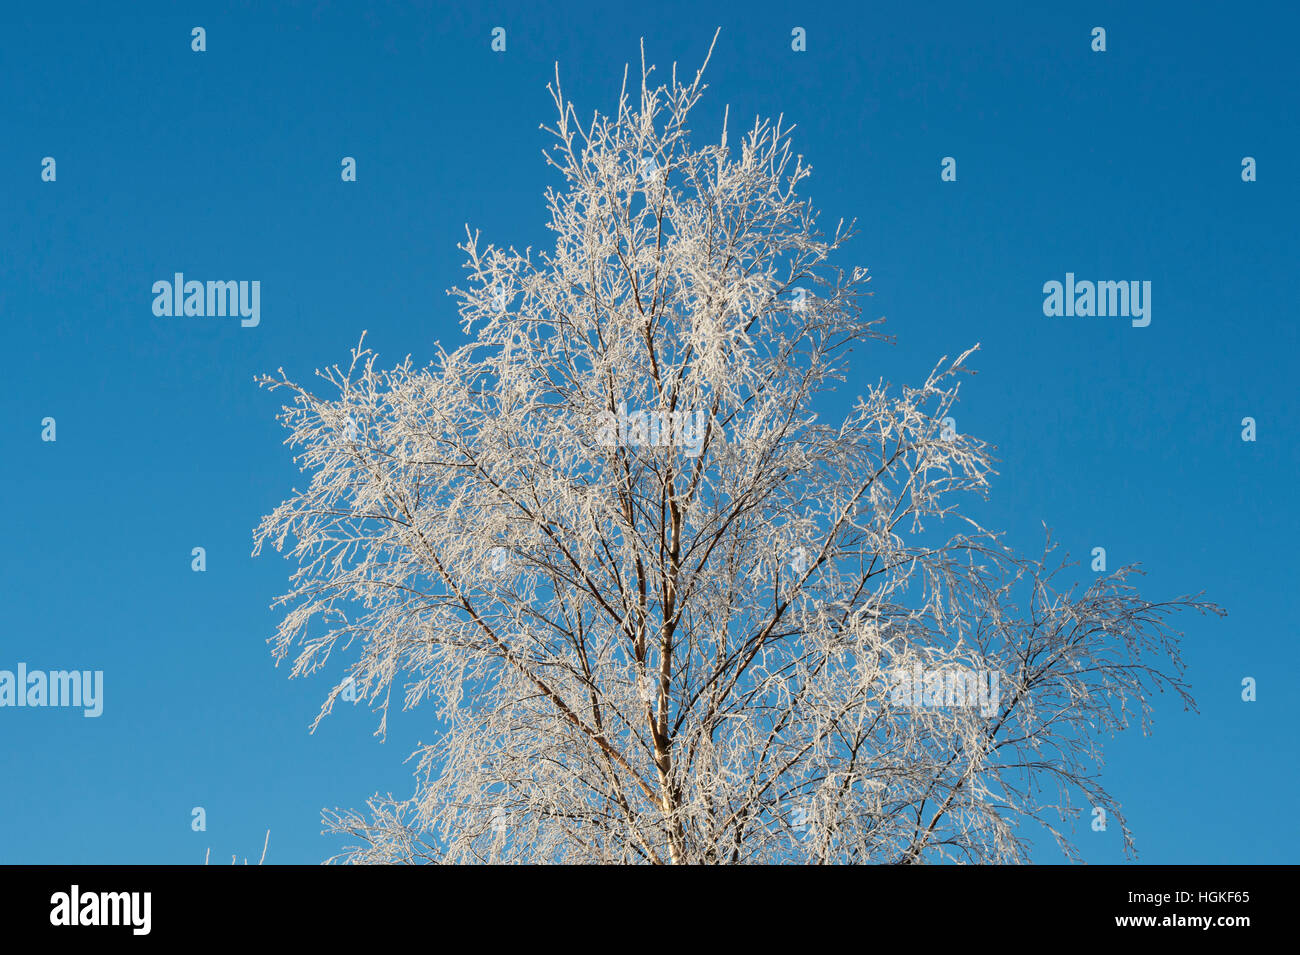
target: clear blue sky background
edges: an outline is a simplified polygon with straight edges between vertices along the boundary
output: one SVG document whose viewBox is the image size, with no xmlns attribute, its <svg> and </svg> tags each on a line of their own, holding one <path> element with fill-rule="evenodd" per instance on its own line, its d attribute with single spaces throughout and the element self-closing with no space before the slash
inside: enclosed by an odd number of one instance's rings
<svg viewBox="0 0 1300 955">
<path fill-rule="evenodd" d="M 1229 618 L 1183 617 L 1199 716 L 1162 697 L 1152 738 L 1130 734 L 1111 743 L 1104 780 L 1127 810 L 1145 862 L 1298 862 L 1295 589 L 1297 92 L 1295 7 L 1165 4 L 714 4 L 692 3 L 395 5 L 364 12 L 337 5 L 134 5 L 128 22 L 94 5 L 6 5 L 0 17 L 0 314 L 8 359 L 0 383 L 3 525 L 0 667 L 103 669 L 106 712 L 94 721 L 73 710 L 0 709 L 0 862 L 182 862 L 257 854 L 269 827 L 271 862 L 318 862 L 338 848 L 320 834 L 320 808 L 360 806 L 373 791 L 410 792 L 409 751 L 432 731 L 428 713 L 406 714 L 382 745 L 366 708 L 337 711 L 314 736 L 306 730 L 332 679 L 288 680 L 265 646 L 290 564 L 275 554 L 250 557 L 254 524 L 300 480 L 273 417 L 279 402 L 252 380 L 282 365 L 299 379 L 346 356 L 362 329 L 387 363 L 461 339 L 446 288 L 461 281 L 459 242 L 467 221 L 498 243 L 543 245 L 547 84 L 556 63 L 581 115 L 613 106 L 623 70 L 644 35 L 651 62 L 693 70 L 722 26 L 697 127 L 711 136 L 727 103 L 736 126 L 783 112 L 816 172 L 806 187 L 829 221 L 857 216 L 863 230 L 846 260 L 872 269 L 875 310 L 900 342 L 859 354 L 860 380 L 918 381 L 939 357 L 982 342 L 957 425 L 998 445 L 1002 471 L 982 516 L 1032 553 L 1045 519 L 1074 556 L 1104 545 L 1111 565 L 1141 560 L 1152 598 L 1205 589 Z M 194 279 L 260 279 L 262 325 L 243 330 L 237 320 L 154 318 L 150 285 L 181 270 Z M 1082 278 L 1152 280 L 1152 325 L 1138 330 L 1122 319 L 1044 318 L 1041 285 L 1070 271 Z M 1089 862 L 1119 862 L 1119 834 L 1080 829 Z M 356 156 L 359 182 L 340 182 L 340 157 Z M 958 182 L 940 182 L 940 157 L 957 157 Z M 207 547 L 208 572 L 190 572 L 191 547 Z M 207 53 L 190 52 L 191 27 L 207 28 Z M 41 157 L 57 158 L 57 183 L 40 182 Z M 1242 677 L 1258 679 L 1258 703 L 1240 701 Z M 507 27 L 507 53 L 490 52 L 490 30 Z M 1108 52 L 1090 51 L 1090 29 L 1107 28 Z M 790 51 L 792 27 L 807 28 L 808 52 Z M 42 417 L 57 418 L 58 442 L 40 441 Z M 1245 415 L 1258 419 L 1258 443 L 1240 440 Z M 206 807 L 208 831 L 190 831 L 193 806 Z M 1258 159 L 1258 182 L 1240 180 L 1245 155 Z"/>
</svg>

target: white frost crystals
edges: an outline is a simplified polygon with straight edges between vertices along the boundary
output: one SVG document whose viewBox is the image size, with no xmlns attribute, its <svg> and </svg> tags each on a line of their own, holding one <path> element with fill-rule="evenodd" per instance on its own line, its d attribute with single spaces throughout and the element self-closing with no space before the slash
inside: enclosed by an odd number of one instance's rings
<svg viewBox="0 0 1300 955">
<path fill-rule="evenodd" d="M 385 370 L 363 343 L 314 390 L 281 374 L 263 381 L 291 398 L 281 417 L 309 482 L 262 520 L 255 542 L 286 550 L 296 563 L 273 648 L 298 677 L 329 667 L 336 687 L 320 713 L 328 714 L 346 680 L 386 718 L 390 698 L 437 713 L 436 739 L 422 748 L 411 797 L 375 796 L 364 810 L 327 812 L 327 826 L 348 838 L 345 862 L 534 862 L 1025 861 L 1040 823 L 1070 855 L 1071 798 L 1123 817 L 1095 776 L 1099 737 L 1137 715 L 1145 724 L 1154 687 L 1190 704 L 1168 615 L 1181 608 L 1214 609 L 1193 597 L 1151 604 L 1133 589 L 1131 567 L 1062 587 L 1044 561 L 1020 559 L 959 509 L 988 490 L 992 459 L 978 438 L 947 428 L 971 351 L 941 362 L 917 385 L 870 384 L 836 421 L 825 420 L 824 396 L 862 360 L 881 355 L 877 322 L 862 317 L 867 270 L 833 265 L 854 226 L 842 223 L 827 237 L 796 188 L 810 173 L 782 121 L 759 121 L 731 146 L 725 122 L 716 143 L 692 146 L 687 119 L 705 89 L 700 76 L 655 87 L 643 62 L 640 89 L 583 126 L 555 83 L 552 164 L 560 183 L 546 192 L 554 248 L 519 252 L 465 239 L 468 288 L 454 290 L 468 340 L 422 366 L 409 359 Z M 998 698 L 984 706 L 904 706 L 885 690 L 893 672 L 998 672 Z M 614 441 L 599 426 L 621 411 L 658 411 L 687 443 Z"/>
</svg>

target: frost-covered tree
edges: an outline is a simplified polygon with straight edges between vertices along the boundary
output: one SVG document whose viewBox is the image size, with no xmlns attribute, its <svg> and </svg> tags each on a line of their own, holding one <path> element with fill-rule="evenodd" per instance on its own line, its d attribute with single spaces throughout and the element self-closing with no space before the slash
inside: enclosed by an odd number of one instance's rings
<svg viewBox="0 0 1300 955">
<path fill-rule="evenodd" d="M 467 287 L 454 289 L 468 340 L 460 347 L 385 370 L 363 343 L 313 391 L 281 374 L 263 383 L 293 392 L 282 416 L 310 483 L 262 521 L 255 542 L 289 550 L 297 563 L 273 649 L 303 676 L 344 653 L 348 664 L 316 721 L 345 693 L 358 693 L 378 709 L 382 733 L 392 701 L 438 713 L 435 742 L 421 749 L 412 797 L 373 796 L 367 810 L 326 813 L 329 829 L 355 837 L 341 860 L 360 862 L 1020 862 L 1043 830 L 1074 858 L 1070 832 L 1100 809 L 1133 848 L 1121 811 L 1097 780 L 1101 740 L 1136 718 L 1146 730 L 1152 693 L 1165 690 L 1192 707 L 1169 615 L 1182 607 L 1219 612 L 1195 596 L 1149 603 L 1132 587 L 1133 567 L 1094 578 L 1085 588 L 1061 583 L 1061 563 L 1020 558 L 958 508 L 987 492 L 992 463 L 986 444 L 946 426 L 971 349 L 912 387 L 876 382 L 827 422 L 852 346 L 886 340 L 860 308 L 868 273 L 833 264 L 853 225 L 824 234 L 798 188 L 810 171 L 781 122 L 759 121 L 733 145 L 724 113 L 716 143 L 692 146 L 687 120 L 705 88 L 700 77 L 653 86 L 643 57 L 638 101 L 624 87 L 615 112 L 581 125 L 555 80 L 552 164 L 563 179 L 547 196 L 554 247 L 542 252 L 485 246 L 467 230 Z"/>
</svg>

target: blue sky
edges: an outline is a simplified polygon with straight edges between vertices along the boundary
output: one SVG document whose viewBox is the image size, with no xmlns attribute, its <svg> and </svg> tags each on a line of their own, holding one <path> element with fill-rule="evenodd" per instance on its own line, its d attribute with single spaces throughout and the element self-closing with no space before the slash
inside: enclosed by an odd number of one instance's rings
<svg viewBox="0 0 1300 955">
<path fill-rule="evenodd" d="M 0 383 L 5 611 L 0 627 L 0 667 L 103 669 L 104 715 L 86 720 L 77 710 L 0 708 L 0 863 L 186 863 L 257 854 L 270 828 L 269 862 L 318 862 L 339 848 L 320 834 L 320 808 L 360 806 L 374 790 L 409 793 L 409 751 L 434 730 L 430 713 L 404 714 L 383 744 L 365 707 L 336 711 L 313 736 L 306 731 L 331 680 L 289 680 L 266 647 L 290 565 L 277 555 L 249 556 L 256 521 L 300 482 L 274 417 L 279 401 L 252 380 L 281 366 L 298 379 L 346 357 L 361 332 L 388 363 L 462 340 L 447 288 L 459 282 L 465 222 L 500 244 L 546 244 L 543 190 L 555 180 L 541 160 L 555 62 L 580 115 L 610 109 L 642 36 L 651 62 L 694 70 L 721 26 L 696 129 L 710 137 L 726 104 L 734 123 L 784 113 L 815 173 L 805 186 L 828 222 L 856 217 L 862 230 L 843 261 L 871 268 L 874 310 L 899 341 L 858 355 L 859 380 L 919 381 L 939 357 L 980 342 L 957 427 L 997 444 L 1000 476 L 979 516 L 1034 553 L 1044 520 L 1076 558 L 1104 545 L 1111 565 L 1142 561 L 1149 598 L 1205 590 L 1230 616 L 1181 618 L 1199 716 L 1160 698 L 1154 735 L 1112 741 L 1103 782 L 1124 804 L 1144 862 L 1298 862 L 1296 714 L 1300 699 L 1293 613 L 1295 504 L 1297 173 L 1296 11 L 1178 4 L 903 5 L 752 3 L 437 5 L 141 5 L 117 18 L 95 5 L 60 4 L 0 13 L 0 311 L 10 359 Z M 261 323 L 153 316 L 151 284 L 173 275 L 261 281 Z M 1042 284 L 1076 277 L 1152 281 L 1152 321 L 1044 316 Z M 1120 862 L 1119 833 L 1079 831 L 1088 862 Z M 340 182 L 341 157 L 357 158 L 358 181 Z M 941 157 L 957 158 L 957 182 L 940 182 Z M 1241 181 L 1242 156 L 1257 158 L 1258 182 Z M 492 27 L 507 28 L 507 52 L 490 51 Z M 190 571 L 192 547 L 206 547 L 207 572 Z M 207 29 L 207 52 L 190 51 L 192 27 Z M 1106 53 L 1089 49 L 1093 26 L 1107 29 Z M 1258 420 L 1258 441 L 1241 441 L 1242 417 Z M 807 29 L 807 52 L 790 50 L 792 27 Z M 1258 680 L 1258 701 L 1240 700 L 1244 676 Z M 191 831 L 192 807 L 206 808 L 207 832 Z M 57 181 L 40 181 L 44 156 L 56 158 Z M 57 442 L 40 440 L 44 417 L 57 419 Z M 1043 842 L 1036 861 L 1059 859 Z"/>
</svg>

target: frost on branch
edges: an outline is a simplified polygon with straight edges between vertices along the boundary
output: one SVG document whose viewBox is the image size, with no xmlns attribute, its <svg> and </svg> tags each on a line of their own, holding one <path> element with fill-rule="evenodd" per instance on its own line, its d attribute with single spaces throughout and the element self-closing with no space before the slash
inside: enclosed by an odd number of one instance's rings
<svg viewBox="0 0 1300 955">
<path fill-rule="evenodd" d="M 944 429 L 973 350 L 940 361 L 920 385 L 869 384 L 836 422 L 823 419 L 834 385 L 869 366 L 884 335 L 861 314 L 867 270 L 834 265 L 853 223 L 824 232 L 797 188 L 810 173 L 782 120 L 757 122 L 733 142 L 726 123 L 713 145 L 692 146 L 688 120 L 704 89 L 700 74 L 654 87 L 645 64 L 635 106 L 625 84 L 614 113 L 582 124 L 555 81 L 554 147 L 546 154 L 561 182 L 546 195 L 555 247 L 540 251 L 485 246 L 466 230 L 466 287 L 453 289 L 468 341 L 427 363 L 383 368 L 363 342 L 313 390 L 281 375 L 263 382 L 289 396 L 282 418 L 308 482 L 261 522 L 255 542 L 287 551 L 296 563 L 273 648 L 298 677 L 328 667 L 338 680 L 317 721 L 346 690 L 366 697 L 385 725 L 390 704 L 437 714 L 434 741 L 421 749 L 411 798 L 373 797 L 365 810 L 327 813 L 328 828 L 353 840 L 340 862 L 839 862 L 1026 861 L 1032 838 L 1048 832 L 1070 858 L 1077 815 L 1101 805 L 1132 847 L 1119 807 L 1097 780 L 1102 738 L 1136 718 L 1146 728 L 1154 690 L 1192 707 L 1169 615 L 1184 608 L 1221 612 L 1193 596 L 1149 603 L 1133 588 L 1134 567 L 1072 586 L 1059 563 L 1019 558 L 960 509 L 988 490 L 993 463 L 982 441 Z"/>
</svg>

